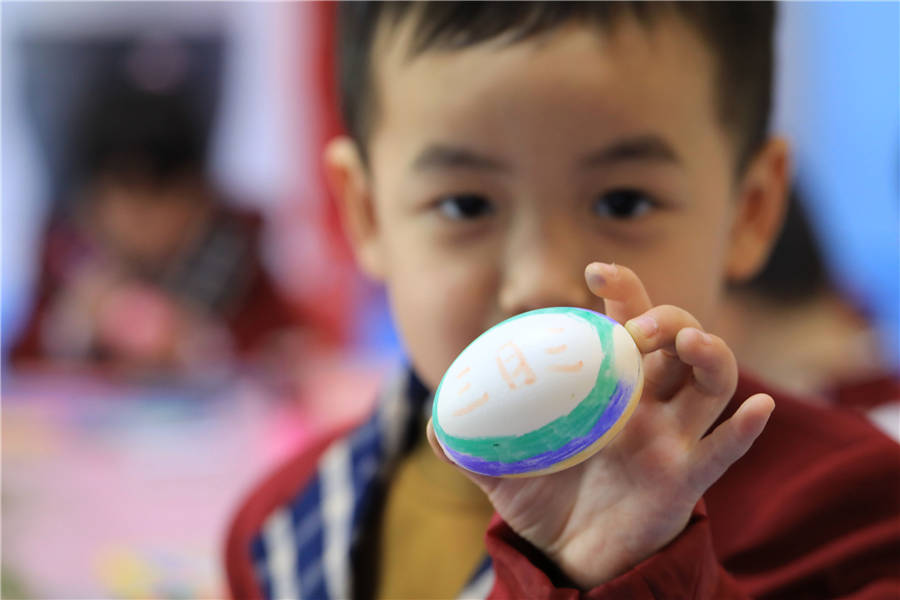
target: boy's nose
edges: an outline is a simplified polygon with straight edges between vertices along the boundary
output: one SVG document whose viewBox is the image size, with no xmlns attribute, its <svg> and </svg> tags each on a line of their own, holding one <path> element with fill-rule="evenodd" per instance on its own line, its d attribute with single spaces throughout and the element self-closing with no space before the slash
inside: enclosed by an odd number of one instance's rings
<svg viewBox="0 0 900 600">
<path fill-rule="evenodd" d="M 499 296 L 500 309 L 507 317 L 534 309 L 552 306 L 571 306 L 588 307 L 592 296 L 586 285 L 583 273 L 589 259 L 579 249 L 574 237 L 570 235 L 534 236 L 510 249 L 505 264 Z"/>
</svg>

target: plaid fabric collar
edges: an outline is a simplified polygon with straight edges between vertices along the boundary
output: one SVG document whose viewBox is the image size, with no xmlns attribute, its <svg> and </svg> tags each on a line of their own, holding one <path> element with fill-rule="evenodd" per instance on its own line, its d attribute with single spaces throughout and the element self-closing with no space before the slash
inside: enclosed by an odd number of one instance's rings
<svg viewBox="0 0 900 600">
<path fill-rule="evenodd" d="M 353 598 L 353 550 L 367 534 L 367 507 L 371 506 L 391 477 L 398 462 L 414 445 L 420 435 L 422 411 L 431 409 L 431 394 L 409 368 L 391 377 L 379 396 L 376 408 L 371 418 L 346 437 L 333 443 L 320 458 L 317 473 L 293 500 L 272 512 L 265 522 L 251 549 L 258 580 L 265 598 L 284 598 L 327 600 Z M 460 594 L 461 598 L 484 598 L 491 589 L 494 577 L 490 559 L 486 556 Z"/>
</svg>

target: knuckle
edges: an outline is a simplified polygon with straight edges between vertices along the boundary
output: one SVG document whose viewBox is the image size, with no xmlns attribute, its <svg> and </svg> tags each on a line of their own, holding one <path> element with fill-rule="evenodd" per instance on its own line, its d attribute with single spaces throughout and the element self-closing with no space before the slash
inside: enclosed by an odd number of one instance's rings
<svg viewBox="0 0 900 600">
<path fill-rule="evenodd" d="M 655 306 L 653 310 L 662 313 L 669 313 L 683 310 L 678 307 L 670 304 L 660 304 Z"/>
<path fill-rule="evenodd" d="M 623 280 L 632 281 L 639 281 L 639 280 L 635 272 L 630 268 L 626 266 L 622 265 L 616 265 L 617 276 Z"/>
<path fill-rule="evenodd" d="M 672 324 L 672 326 L 682 329 L 691 327 L 702 330 L 698 321 L 691 313 L 680 307 L 669 304 L 662 304 L 654 308 L 660 318 Z"/>
</svg>

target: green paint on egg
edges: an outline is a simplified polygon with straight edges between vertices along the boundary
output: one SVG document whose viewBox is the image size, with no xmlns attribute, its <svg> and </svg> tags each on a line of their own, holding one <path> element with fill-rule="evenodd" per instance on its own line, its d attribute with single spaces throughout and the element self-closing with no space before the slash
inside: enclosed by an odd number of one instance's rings
<svg viewBox="0 0 900 600">
<path fill-rule="evenodd" d="M 615 371 L 615 350 L 613 342 L 613 329 L 618 324 L 604 316 L 587 310 L 569 307 L 551 307 L 528 312 L 510 318 L 492 327 L 489 331 L 515 320 L 543 313 L 553 313 L 564 314 L 588 321 L 597 333 L 604 355 L 594 386 L 584 399 L 570 413 L 561 416 L 539 428 L 523 434 L 472 438 L 450 435 L 442 428 L 438 417 L 437 402 L 433 409 L 433 425 L 436 434 L 445 446 L 464 454 L 502 463 L 515 463 L 545 452 L 559 449 L 574 438 L 587 436 L 608 405 L 618 383 Z M 439 398 L 444 381 L 442 380 L 434 397 Z"/>
</svg>

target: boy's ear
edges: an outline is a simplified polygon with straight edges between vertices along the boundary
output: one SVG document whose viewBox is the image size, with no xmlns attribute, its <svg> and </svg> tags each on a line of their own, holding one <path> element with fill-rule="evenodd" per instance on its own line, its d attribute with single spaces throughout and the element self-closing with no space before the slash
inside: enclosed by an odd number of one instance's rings
<svg viewBox="0 0 900 600">
<path fill-rule="evenodd" d="M 730 282 L 740 282 L 753 277 L 763 266 L 780 232 L 786 208 L 791 176 L 790 155 L 787 142 L 781 138 L 771 138 L 755 157 L 745 171 L 738 188 L 738 205 L 733 225 L 729 255 L 726 264 L 726 276 Z"/>
<path fill-rule="evenodd" d="M 369 276 L 380 281 L 384 274 L 379 232 L 371 190 L 370 180 L 357 145 L 350 137 L 342 136 L 329 141 L 324 152 L 324 161 L 327 180 L 332 193 L 337 202 L 342 223 L 361 269 Z"/>
</svg>

